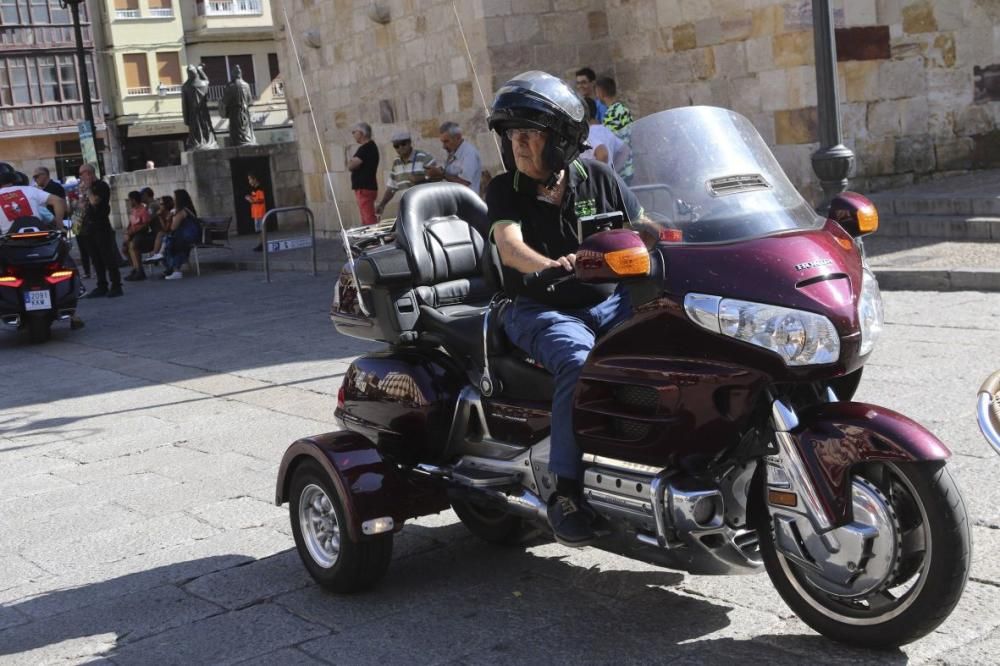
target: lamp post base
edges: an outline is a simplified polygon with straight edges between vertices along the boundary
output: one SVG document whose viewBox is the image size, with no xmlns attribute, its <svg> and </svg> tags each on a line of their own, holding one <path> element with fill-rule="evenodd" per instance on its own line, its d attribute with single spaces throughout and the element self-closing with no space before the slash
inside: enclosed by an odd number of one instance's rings
<svg viewBox="0 0 1000 666">
<path fill-rule="evenodd" d="M 850 149 L 842 144 L 838 144 L 828 148 L 822 148 L 813 154 L 811 160 L 814 171 L 820 179 L 822 188 L 824 192 L 824 200 L 820 207 L 825 208 L 833 197 L 846 190 L 848 183 L 848 178 L 854 174 L 855 162 L 855 155 Z"/>
</svg>

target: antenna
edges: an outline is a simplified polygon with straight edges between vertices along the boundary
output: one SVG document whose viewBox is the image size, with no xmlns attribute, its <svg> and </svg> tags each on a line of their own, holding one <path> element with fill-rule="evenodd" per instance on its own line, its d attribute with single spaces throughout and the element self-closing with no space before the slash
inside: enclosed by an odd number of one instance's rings
<svg viewBox="0 0 1000 666">
<path fill-rule="evenodd" d="M 456 4 L 453 0 L 452 5 L 470 66 L 484 108 L 485 114 L 484 118 L 488 119 L 490 112 L 471 53 L 460 16 L 459 15 Z M 500 157 L 501 169 L 504 169 L 502 152 L 495 133 L 490 132 L 499 157 Z"/>
<path fill-rule="evenodd" d="M 335 210 L 347 259 L 347 263 L 358 292 L 358 300 L 359 308 L 366 317 L 372 316 L 365 306 L 360 284 L 356 274 L 351 250 L 339 205 L 332 181 L 328 161 L 319 130 L 315 119 L 315 115 L 308 87 L 305 81 L 300 56 L 289 19 L 285 3 L 282 0 L 282 9 L 284 16 L 287 36 L 292 46 L 312 124 L 324 168 L 324 172 L 328 188 Z"/>
</svg>

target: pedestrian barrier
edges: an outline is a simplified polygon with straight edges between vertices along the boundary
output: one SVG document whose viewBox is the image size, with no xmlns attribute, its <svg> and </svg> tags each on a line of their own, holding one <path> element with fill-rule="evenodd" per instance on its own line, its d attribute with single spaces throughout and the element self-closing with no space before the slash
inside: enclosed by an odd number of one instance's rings
<svg viewBox="0 0 1000 666">
<path fill-rule="evenodd" d="M 317 276 L 317 264 L 314 215 L 309 207 L 303 206 L 292 206 L 269 210 L 261 221 L 261 239 L 266 283 L 270 281 L 269 254 L 276 252 L 311 247 L 312 267 L 312 275 Z M 309 237 L 302 237 L 288 238 L 268 241 L 267 236 L 267 223 L 270 218 L 281 213 L 293 212 L 300 211 L 305 212 L 309 225 Z"/>
</svg>

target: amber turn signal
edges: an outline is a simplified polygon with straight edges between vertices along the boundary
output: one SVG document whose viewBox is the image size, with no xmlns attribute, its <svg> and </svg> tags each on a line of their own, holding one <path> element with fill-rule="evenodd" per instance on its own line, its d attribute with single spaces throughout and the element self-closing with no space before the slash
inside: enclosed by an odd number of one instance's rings
<svg viewBox="0 0 1000 666">
<path fill-rule="evenodd" d="M 795 493 L 770 489 L 768 491 L 768 502 L 772 505 L 791 507 L 797 507 L 797 497 Z"/>
<path fill-rule="evenodd" d="M 604 258 L 607 265 L 619 276 L 624 277 L 648 275 L 650 270 L 650 259 L 648 251 L 642 246 L 604 253 Z"/>
<path fill-rule="evenodd" d="M 878 228 L 879 222 L 877 210 L 873 204 L 869 204 L 861 207 L 856 212 L 859 230 L 864 234 L 875 232 Z"/>
</svg>

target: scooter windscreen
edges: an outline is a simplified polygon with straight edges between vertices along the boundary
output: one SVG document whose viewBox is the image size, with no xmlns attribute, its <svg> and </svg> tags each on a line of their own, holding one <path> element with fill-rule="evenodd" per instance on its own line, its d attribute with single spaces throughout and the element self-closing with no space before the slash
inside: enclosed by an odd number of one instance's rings
<svg viewBox="0 0 1000 666">
<path fill-rule="evenodd" d="M 820 228 L 824 222 L 795 189 L 757 131 L 746 118 L 732 111 L 714 107 L 697 106 L 666 110 L 641 119 L 633 124 L 631 136 L 635 173 L 631 186 L 649 218 L 665 230 L 661 237 L 684 243 L 720 243 L 759 237 L 787 231 Z"/>
</svg>

